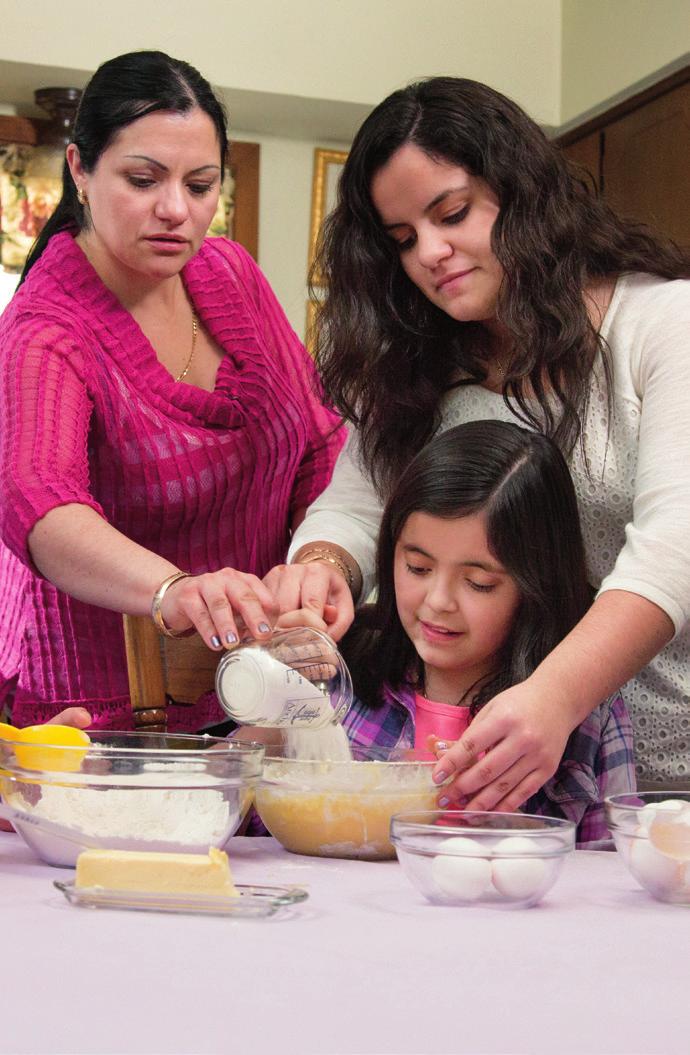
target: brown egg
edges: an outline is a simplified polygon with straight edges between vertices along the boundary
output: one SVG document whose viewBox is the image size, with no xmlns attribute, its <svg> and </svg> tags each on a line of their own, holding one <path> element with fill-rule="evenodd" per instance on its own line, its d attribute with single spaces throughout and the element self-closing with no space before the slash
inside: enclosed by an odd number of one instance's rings
<svg viewBox="0 0 690 1055">
<path fill-rule="evenodd" d="M 679 861 L 690 861 L 690 804 L 683 809 L 667 815 L 661 813 L 656 816 L 649 827 L 649 841 L 655 849 L 666 856 Z"/>
</svg>

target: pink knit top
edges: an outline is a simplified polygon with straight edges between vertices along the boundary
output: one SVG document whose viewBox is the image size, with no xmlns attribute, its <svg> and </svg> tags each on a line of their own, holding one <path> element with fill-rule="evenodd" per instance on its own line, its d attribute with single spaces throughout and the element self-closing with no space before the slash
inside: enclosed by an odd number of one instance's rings
<svg viewBox="0 0 690 1055">
<path fill-rule="evenodd" d="M 257 266 L 240 246 L 222 239 L 208 239 L 181 274 L 200 321 L 224 352 L 213 393 L 173 380 L 132 317 L 104 285 L 68 232 L 55 235 L 0 319 L 0 698 L 14 696 L 10 714 L 17 725 L 41 722 L 73 703 L 89 707 L 99 727 L 132 728 L 121 615 L 76 601 L 43 579 L 32 564 L 26 541 L 32 528 L 50 509 L 68 503 L 87 504 L 128 537 L 193 573 L 230 566 L 262 576 L 285 557 L 292 514 L 315 498 L 327 483 L 343 437 L 335 417 L 320 404 L 313 366 Z M 214 700 L 192 707 L 169 707 L 169 727 L 175 730 L 194 729 L 224 716 Z"/>
</svg>

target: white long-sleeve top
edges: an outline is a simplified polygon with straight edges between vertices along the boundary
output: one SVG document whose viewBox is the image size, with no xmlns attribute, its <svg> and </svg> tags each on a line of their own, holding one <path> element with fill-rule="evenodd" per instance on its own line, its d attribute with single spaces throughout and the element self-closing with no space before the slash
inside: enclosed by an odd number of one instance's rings
<svg viewBox="0 0 690 1055">
<path fill-rule="evenodd" d="M 613 375 L 612 412 L 609 416 L 599 367 L 594 373 L 584 431 L 587 466 L 579 446 L 572 455 L 571 468 L 578 500 L 590 580 L 599 593 L 613 589 L 635 593 L 657 604 L 672 620 L 677 636 L 623 689 L 634 723 L 638 776 L 647 780 L 690 778 L 690 464 L 690 281 L 669 281 L 635 273 L 619 278 L 601 329 L 609 349 Z M 341 545 L 357 560 L 364 577 L 364 597 L 373 585 L 375 547 L 382 506 L 359 460 L 356 432 L 341 453 L 330 486 L 312 505 L 292 541 L 291 554 L 310 541 L 327 540 Z M 442 401 L 442 430 L 470 420 L 484 419 L 515 420 L 500 395 L 478 386 L 455 389 Z"/>
</svg>

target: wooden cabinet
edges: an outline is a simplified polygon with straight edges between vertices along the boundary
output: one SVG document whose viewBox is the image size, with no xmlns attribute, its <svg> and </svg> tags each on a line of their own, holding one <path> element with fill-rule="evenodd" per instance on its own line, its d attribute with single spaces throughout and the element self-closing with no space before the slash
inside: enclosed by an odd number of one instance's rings
<svg viewBox="0 0 690 1055">
<path fill-rule="evenodd" d="M 646 222 L 672 237 L 681 244 L 690 244 L 690 81 L 614 122 L 604 130 L 603 181 L 605 196 L 619 213 Z"/>
<path fill-rule="evenodd" d="M 234 180 L 234 199 L 233 238 L 247 249 L 254 259 L 258 261 L 259 231 L 259 195 L 260 145 L 252 142 L 235 141 L 230 143 L 230 167 Z"/>
<path fill-rule="evenodd" d="M 568 158 L 581 168 L 588 172 L 598 189 L 601 184 L 601 171 L 602 149 L 601 141 L 603 133 L 596 130 L 562 149 Z"/>
<path fill-rule="evenodd" d="M 690 66 L 671 77 L 557 140 L 569 158 L 589 171 L 603 195 L 622 216 L 644 222 L 683 245 L 690 245 Z"/>
</svg>

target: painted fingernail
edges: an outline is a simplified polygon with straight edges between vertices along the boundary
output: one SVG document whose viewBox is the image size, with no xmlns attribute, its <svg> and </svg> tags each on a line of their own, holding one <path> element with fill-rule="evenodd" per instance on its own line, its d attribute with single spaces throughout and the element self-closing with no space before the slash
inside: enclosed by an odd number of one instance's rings
<svg viewBox="0 0 690 1055">
<path fill-rule="evenodd" d="M 226 634 L 226 644 L 231 645 L 237 643 L 238 639 L 237 635 L 231 631 Z"/>
<path fill-rule="evenodd" d="M 443 796 L 445 797 L 440 797 L 438 800 L 438 804 L 441 808 L 445 808 L 446 807 L 450 804 L 450 800 L 447 797 Z"/>
<path fill-rule="evenodd" d="M 216 635 L 213 635 L 211 639 L 211 642 L 214 648 L 220 648 L 221 644 L 220 638 Z"/>
<path fill-rule="evenodd" d="M 266 633 L 270 633 L 270 626 L 266 623 L 264 622 L 260 624 L 258 628 L 260 632 L 266 634 Z"/>
<path fill-rule="evenodd" d="M 441 740 L 436 739 L 434 746 L 434 749 L 440 751 L 444 751 L 448 750 L 449 746 L 448 742 Z"/>
<path fill-rule="evenodd" d="M 444 782 L 448 777 L 449 773 L 444 770 L 441 770 L 433 775 L 433 779 L 436 784 L 440 784 Z"/>
</svg>

